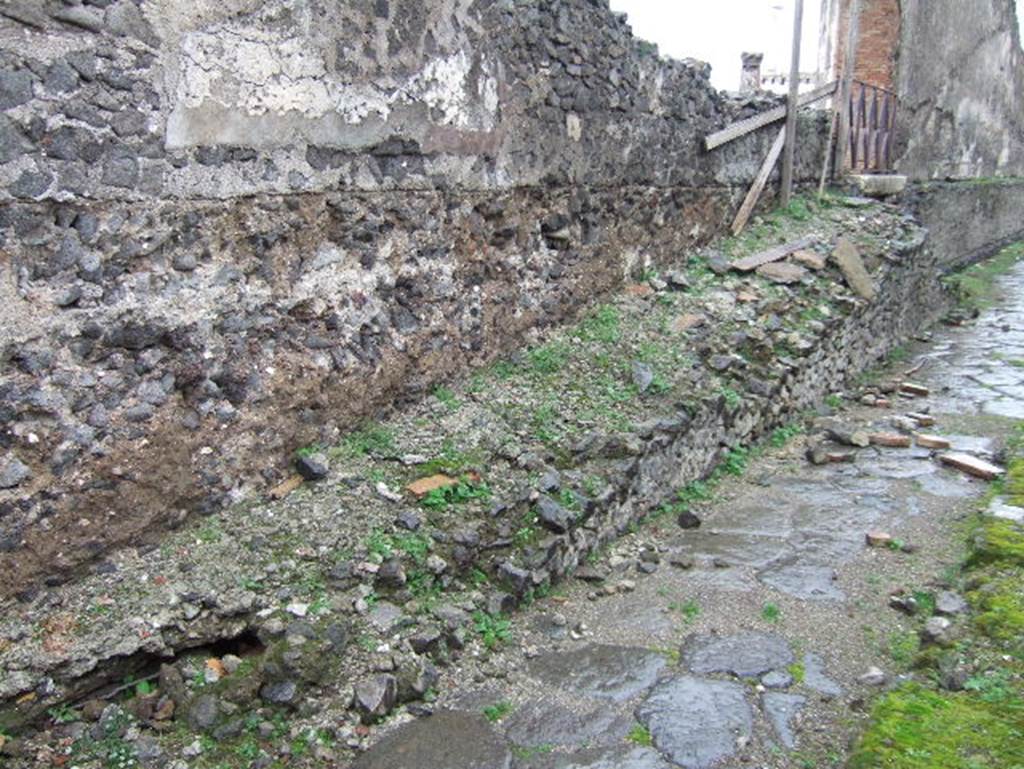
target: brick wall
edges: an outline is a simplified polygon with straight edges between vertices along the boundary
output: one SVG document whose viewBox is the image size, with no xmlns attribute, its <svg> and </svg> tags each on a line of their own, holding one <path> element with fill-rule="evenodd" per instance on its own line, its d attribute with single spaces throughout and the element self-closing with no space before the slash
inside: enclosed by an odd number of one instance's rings
<svg viewBox="0 0 1024 769">
<path fill-rule="evenodd" d="M 855 79 L 894 91 L 896 51 L 898 47 L 900 26 L 900 15 L 899 0 L 862 0 L 858 48 L 856 60 Z M 836 72 L 841 73 L 846 48 L 851 0 L 841 0 L 841 12 L 836 47 Z"/>
</svg>

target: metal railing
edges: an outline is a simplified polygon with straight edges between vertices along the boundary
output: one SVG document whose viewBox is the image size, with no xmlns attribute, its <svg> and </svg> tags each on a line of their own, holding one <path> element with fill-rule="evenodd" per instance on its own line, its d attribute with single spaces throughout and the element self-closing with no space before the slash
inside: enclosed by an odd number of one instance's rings
<svg viewBox="0 0 1024 769">
<path fill-rule="evenodd" d="M 849 108 L 850 120 L 850 144 L 848 157 L 850 169 L 856 173 L 883 173 L 893 171 L 895 130 L 898 101 L 896 94 L 880 87 L 853 80 Z"/>
</svg>

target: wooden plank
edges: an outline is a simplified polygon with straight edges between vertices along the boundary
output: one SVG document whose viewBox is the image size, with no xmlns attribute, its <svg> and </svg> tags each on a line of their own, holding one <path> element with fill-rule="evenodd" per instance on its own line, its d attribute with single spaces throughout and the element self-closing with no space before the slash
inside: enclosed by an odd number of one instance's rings
<svg viewBox="0 0 1024 769">
<path fill-rule="evenodd" d="M 735 123 L 705 137 L 705 149 L 711 150 L 786 117 L 786 106 L 780 106 Z M 833 81 L 799 97 L 798 105 L 802 108 L 828 97 L 835 93 L 837 86 L 837 82 Z"/>
<path fill-rule="evenodd" d="M 967 454 L 959 453 L 942 454 L 939 458 L 942 463 L 960 470 L 968 474 L 987 480 L 994 480 L 1004 474 L 1004 469 L 985 461 Z"/>
<path fill-rule="evenodd" d="M 745 272 L 754 270 L 758 267 L 784 258 L 798 250 L 809 247 L 813 242 L 812 238 L 808 237 L 780 245 L 733 262 L 729 265 L 732 269 Z"/>
<path fill-rule="evenodd" d="M 765 185 L 783 149 L 786 133 L 785 127 L 783 127 L 769 151 L 745 199 L 732 224 L 732 235 L 737 235 L 742 231 L 750 217 Z"/>
<path fill-rule="evenodd" d="M 850 150 L 851 95 L 854 72 L 856 64 L 856 50 L 859 39 L 859 29 L 861 0 L 852 0 L 848 25 L 848 33 L 844 55 L 844 62 L 841 73 L 837 106 L 839 113 L 839 123 L 837 143 L 838 153 L 835 162 L 834 175 L 845 173 Z"/>
<path fill-rule="evenodd" d="M 407 489 L 417 498 L 421 498 L 431 491 L 442 488 L 455 485 L 459 480 L 442 473 L 439 473 L 431 476 L 419 479 L 407 485 Z"/>
<path fill-rule="evenodd" d="M 293 491 L 301 486 L 304 481 L 302 475 L 294 474 L 273 488 L 268 493 L 268 497 L 275 500 L 281 500 Z"/>
<path fill-rule="evenodd" d="M 790 204 L 792 193 L 795 150 L 797 139 L 797 114 L 798 110 L 800 61 L 803 15 L 803 0 L 795 0 L 789 91 L 787 105 L 785 144 L 783 156 L 780 203 L 782 208 L 787 208 Z"/>
</svg>

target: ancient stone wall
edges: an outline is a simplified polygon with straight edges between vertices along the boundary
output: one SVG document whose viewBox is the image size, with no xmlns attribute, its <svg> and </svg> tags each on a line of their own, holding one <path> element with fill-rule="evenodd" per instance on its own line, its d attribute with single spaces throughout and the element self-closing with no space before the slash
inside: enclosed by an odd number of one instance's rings
<svg viewBox="0 0 1024 769">
<path fill-rule="evenodd" d="M 972 0 L 968 13 L 962 0 L 904 0 L 902 4 L 902 25 L 898 71 L 898 89 L 901 101 L 900 128 L 906 147 L 899 170 L 917 179 L 954 178 L 1024 175 L 1024 52 L 1021 47 L 1014 0 Z"/>
<path fill-rule="evenodd" d="M 929 239 L 939 257 L 939 264 L 944 271 L 958 269 L 992 255 L 1004 246 L 1024 240 L 1024 218 L 1021 213 L 1024 202 L 1024 181 L 1016 179 L 953 183 L 947 182 L 933 182 L 916 186 L 907 193 L 907 201 L 915 216 L 929 230 Z"/>
<path fill-rule="evenodd" d="M 431 0 L 216 0 L 12 0 L 0 6 L 0 441 L 0 582 L 7 593 L 45 575 L 51 582 L 96 555 L 278 482 L 297 446 L 331 440 L 377 410 L 422 393 L 455 371 L 493 359 L 536 327 L 562 320 L 648 263 L 669 263 L 718 232 L 734 210 L 775 132 L 771 128 L 707 155 L 699 143 L 705 133 L 764 105 L 728 102 L 710 87 L 705 64 L 658 59 L 601 0 Z M 809 120 L 803 129 L 797 176 L 810 180 L 820 166 L 822 121 Z"/>
</svg>

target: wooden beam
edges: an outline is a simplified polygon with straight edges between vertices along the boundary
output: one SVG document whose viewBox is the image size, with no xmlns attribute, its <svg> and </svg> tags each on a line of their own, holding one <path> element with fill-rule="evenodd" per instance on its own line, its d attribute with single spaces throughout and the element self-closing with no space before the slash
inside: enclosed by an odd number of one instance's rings
<svg viewBox="0 0 1024 769">
<path fill-rule="evenodd" d="M 795 0 L 793 34 L 789 89 L 786 120 L 786 137 L 783 158 L 780 203 L 783 208 L 788 207 L 792 194 L 795 150 L 797 138 L 797 119 L 799 91 L 800 58 L 802 37 L 803 7 L 803 0 Z"/>
<path fill-rule="evenodd" d="M 856 51 L 859 40 L 859 27 L 861 0 L 852 0 L 850 7 L 850 16 L 848 22 L 848 33 L 842 71 L 840 77 L 836 108 L 838 117 L 837 149 L 834 168 L 834 176 L 844 173 L 847 167 L 850 142 L 850 103 L 856 63 Z"/>
<path fill-rule="evenodd" d="M 787 106 L 780 106 L 735 123 L 705 137 L 705 149 L 711 150 L 745 135 L 762 127 L 785 118 Z M 830 96 L 836 92 L 837 86 L 837 81 L 833 81 L 799 97 L 798 104 L 800 108 L 805 107 Z"/>
<path fill-rule="evenodd" d="M 783 126 L 769 151 L 741 207 L 734 220 L 732 227 L 732 235 L 738 235 L 744 228 L 781 153 L 785 142 L 786 128 Z"/>
<path fill-rule="evenodd" d="M 835 138 L 837 127 L 838 116 L 834 110 L 830 122 L 829 133 L 823 158 L 818 189 L 818 197 L 820 201 L 824 196 L 825 188 L 829 175 L 829 169 L 834 147 Z"/>
<path fill-rule="evenodd" d="M 812 237 L 807 237 L 777 246 L 730 263 L 730 268 L 738 271 L 749 272 L 763 265 L 780 260 L 799 250 L 810 247 L 814 241 Z"/>
</svg>

